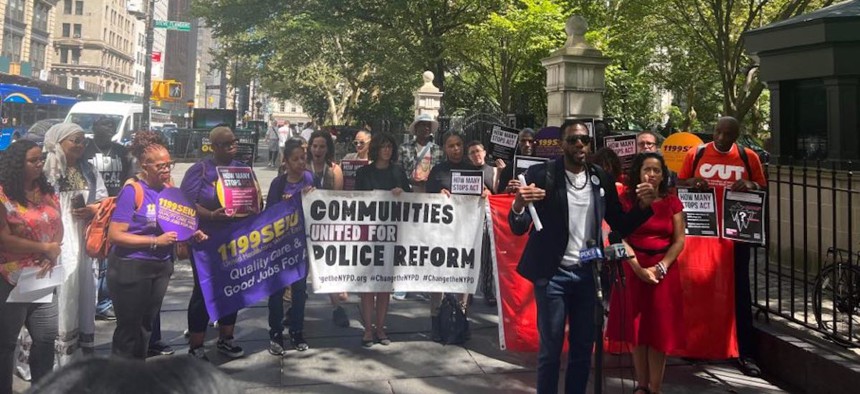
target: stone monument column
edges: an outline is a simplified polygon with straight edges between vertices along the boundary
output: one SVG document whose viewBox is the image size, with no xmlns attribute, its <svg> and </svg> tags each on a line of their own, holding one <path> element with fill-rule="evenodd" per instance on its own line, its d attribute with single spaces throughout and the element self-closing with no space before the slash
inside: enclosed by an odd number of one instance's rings
<svg viewBox="0 0 860 394">
<path fill-rule="evenodd" d="M 422 114 L 428 114 L 432 115 L 434 119 L 438 118 L 441 105 L 441 101 L 444 94 L 433 84 L 434 76 L 433 72 L 429 71 L 424 71 L 423 76 L 424 84 L 414 93 L 415 101 L 415 116 Z"/>
<path fill-rule="evenodd" d="M 547 126 L 558 126 L 567 118 L 603 118 L 603 93 L 605 89 L 605 68 L 611 62 L 610 58 L 603 56 L 602 52 L 587 43 L 584 36 L 587 29 L 587 22 L 581 16 L 575 15 L 567 20 L 565 30 L 568 36 L 566 43 L 547 58 L 540 61 L 547 70 L 546 90 L 547 94 Z"/>
</svg>

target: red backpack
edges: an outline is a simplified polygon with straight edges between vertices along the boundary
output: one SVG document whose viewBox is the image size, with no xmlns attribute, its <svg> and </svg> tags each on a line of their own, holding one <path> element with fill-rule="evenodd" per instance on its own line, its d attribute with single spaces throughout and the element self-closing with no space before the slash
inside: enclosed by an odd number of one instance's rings
<svg viewBox="0 0 860 394">
<path fill-rule="evenodd" d="M 88 226 L 86 232 L 86 252 L 91 258 L 102 259 L 107 258 L 111 248 L 111 246 L 108 235 L 109 227 L 112 215 L 116 208 L 116 203 L 117 197 L 108 197 L 100 202 L 97 213 Z M 132 185 L 134 192 L 134 206 L 135 211 L 140 208 L 143 202 L 144 194 L 142 187 L 136 180 L 129 180 L 126 184 Z"/>
</svg>

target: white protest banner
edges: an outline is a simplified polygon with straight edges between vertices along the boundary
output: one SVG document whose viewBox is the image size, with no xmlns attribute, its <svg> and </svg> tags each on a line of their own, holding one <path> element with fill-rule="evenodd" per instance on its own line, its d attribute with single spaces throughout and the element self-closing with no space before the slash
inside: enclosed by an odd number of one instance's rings
<svg viewBox="0 0 860 394">
<path fill-rule="evenodd" d="M 447 197 L 441 194 L 405 193 L 395 196 L 389 191 L 342 191 L 316 190 L 302 198 L 312 279 L 315 293 L 357 292 L 389 292 L 393 291 L 475 293 L 480 269 L 482 233 L 485 201 L 479 197 L 458 195 Z"/>
</svg>

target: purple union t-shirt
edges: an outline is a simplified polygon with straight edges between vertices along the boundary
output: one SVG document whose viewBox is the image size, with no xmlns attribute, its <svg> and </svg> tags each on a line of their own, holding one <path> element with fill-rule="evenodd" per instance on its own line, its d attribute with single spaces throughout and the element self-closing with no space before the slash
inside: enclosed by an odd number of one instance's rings
<svg viewBox="0 0 860 394">
<path fill-rule="evenodd" d="M 111 218 L 111 222 L 125 223 L 129 225 L 127 232 L 131 234 L 156 237 L 164 233 L 157 224 L 157 213 L 158 195 L 161 189 L 155 190 L 141 180 L 140 184 L 144 194 L 141 206 L 135 210 L 135 192 L 132 185 L 125 185 L 121 190 L 117 198 L 116 207 Z M 154 251 L 149 248 L 126 248 L 114 244 L 113 249 L 116 256 L 122 258 L 159 261 L 167 261 L 172 258 L 173 246 L 158 247 Z"/>
</svg>

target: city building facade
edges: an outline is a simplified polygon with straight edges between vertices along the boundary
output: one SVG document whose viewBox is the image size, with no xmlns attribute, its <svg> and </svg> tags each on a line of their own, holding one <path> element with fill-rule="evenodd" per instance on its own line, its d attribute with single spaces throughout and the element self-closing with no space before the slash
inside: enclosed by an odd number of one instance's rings
<svg viewBox="0 0 860 394">
<path fill-rule="evenodd" d="M 103 93 L 133 94 L 134 79 L 134 51 L 136 44 L 136 18 L 125 9 L 125 1 L 115 0 L 59 0 L 54 26 L 54 39 L 53 44 L 55 57 L 50 70 L 57 75 L 60 84 L 70 88 L 91 90 L 96 86 Z"/>
</svg>

